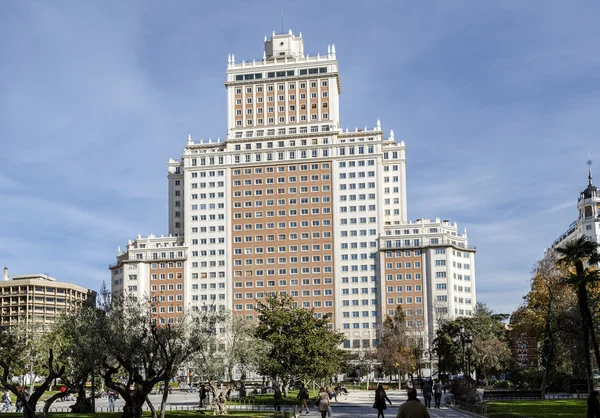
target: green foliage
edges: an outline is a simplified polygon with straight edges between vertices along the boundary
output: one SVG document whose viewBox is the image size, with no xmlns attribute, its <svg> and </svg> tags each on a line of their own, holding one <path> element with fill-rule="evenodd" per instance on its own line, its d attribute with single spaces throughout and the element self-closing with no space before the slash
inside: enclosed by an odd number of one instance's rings
<svg viewBox="0 0 600 418">
<path fill-rule="evenodd" d="M 583 324 L 582 328 L 583 332 L 584 352 L 586 356 L 588 387 L 592 387 L 590 361 L 587 359 L 589 351 L 589 343 L 591 343 L 596 361 L 596 364 L 600 365 L 600 349 L 598 344 L 592 309 L 590 306 L 590 289 L 600 278 L 600 272 L 597 267 L 600 262 L 600 255 L 598 251 L 599 244 L 588 239 L 587 236 L 583 235 L 577 239 L 569 241 L 563 246 L 556 249 L 560 257 L 557 262 L 558 265 L 566 267 L 569 271 L 569 275 L 565 279 L 565 283 L 573 287 L 577 296 L 577 303 Z"/>
<path fill-rule="evenodd" d="M 292 377 L 298 377 L 302 379 L 320 379 L 329 377 L 343 369 L 346 354 L 338 347 L 344 339 L 343 335 L 329 330 L 328 325 L 330 317 L 326 315 L 322 318 L 315 318 L 313 310 L 307 310 L 297 307 L 290 296 L 269 296 L 264 304 L 259 304 L 256 309 L 258 313 L 259 324 L 256 330 L 256 336 L 267 343 L 269 347 L 267 354 L 262 360 L 258 369 L 261 374 L 276 379 L 287 381 Z"/>
<path fill-rule="evenodd" d="M 503 322 L 507 319 L 508 315 L 494 313 L 485 304 L 477 303 L 473 317 L 460 317 L 444 324 L 436 331 L 436 337 L 433 342 L 435 354 L 438 358 L 438 365 L 440 372 L 456 374 L 467 370 L 467 360 L 471 359 L 471 370 L 477 370 L 479 376 L 487 376 L 506 369 L 511 358 L 510 351 L 508 347 L 506 327 Z M 463 337 L 469 335 L 473 337 L 472 348 L 468 350 L 461 339 L 461 327 L 465 327 Z"/>
</svg>

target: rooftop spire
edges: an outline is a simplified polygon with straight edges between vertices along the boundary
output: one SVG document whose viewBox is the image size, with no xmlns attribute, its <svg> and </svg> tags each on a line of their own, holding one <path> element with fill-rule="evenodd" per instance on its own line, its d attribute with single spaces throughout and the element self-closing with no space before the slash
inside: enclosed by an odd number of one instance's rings
<svg viewBox="0 0 600 418">
<path fill-rule="evenodd" d="M 587 161 L 586 164 L 587 164 L 589 168 L 589 172 L 588 177 L 590 187 L 591 186 L 593 185 L 592 180 L 592 170 L 591 165 L 592 167 L 593 161 L 591 160 L 591 156 L 589 156 Z"/>
</svg>

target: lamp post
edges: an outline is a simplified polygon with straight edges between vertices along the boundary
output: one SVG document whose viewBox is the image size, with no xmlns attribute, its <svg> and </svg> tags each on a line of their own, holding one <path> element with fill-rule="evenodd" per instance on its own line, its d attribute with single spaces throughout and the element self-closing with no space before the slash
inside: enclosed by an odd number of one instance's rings
<svg viewBox="0 0 600 418">
<path fill-rule="evenodd" d="M 472 379 L 471 368 L 471 350 L 472 346 L 473 338 L 471 334 L 470 334 L 465 337 L 465 344 L 467 352 L 467 365 L 468 377 L 470 381 Z"/>
<path fill-rule="evenodd" d="M 461 368 L 463 372 L 467 376 L 470 381 L 471 377 L 470 362 L 470 357 L 473 339 L 472 335 L 470 334 L 467 335 L 464 325 L 461 325 L 458 335 L 455 335 L 452 339 L 455 344 L 461 343 Z M 465 369 L 465 353 L 467 357 L 467 366 Z"/>
</svg>

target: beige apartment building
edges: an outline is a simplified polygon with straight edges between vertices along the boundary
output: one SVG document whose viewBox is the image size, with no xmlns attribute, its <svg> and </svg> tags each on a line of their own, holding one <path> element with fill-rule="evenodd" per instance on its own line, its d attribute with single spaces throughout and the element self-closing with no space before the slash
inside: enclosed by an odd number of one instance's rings
<svg viewBox="0 0 600 418">
<path fill-rule="evenodd" d="M 5 267 L 3 279 L 0 283 L 0 326 L 24 324 L 52 324 L 56 317 L 77 308 L 90 299 L 96 300 L 96 292 L 71 283 L 61 282 L 50 276 L 43 274 L 29 274 L 8 276 L 8 269 Z"/>
<path fill-rule="evenodd" d="M 183 313 L 184 309 L 183 289 L 185 269 L 185 262 L 187 258 L 187 248 L 182 237 L 158 237 L 151 235 L 144 238 L 139 236 L 133 241 L 128 241 L 126 251 L 122 252 L 118 249 L 117 262 L 109 267 L 111 271 L 111 287 L 113 293 L 149 297 L 151 304 L 151 309 L 154 316 L 153 321 L 158 324 L 174 323 L 177 317 Z"/>
<path fill-rule="evenodd" d="M 421 327 L 427 341 L 437 316 L 471 315 L 475 302 L 474 248 L 468 246 L 466 234 L 457 234 L 457 224 L 438 220 L 408 221 L 406 191 L 406 144 L 395 139 L 392 129 L 386 136 L 378 119 L 373 127 L 342 129 L 339 109 L 342 86 L 335 45 L 329 45 L 323 54 L 306 54 L 303 37 L 292 32 L 265 37 L 262 59 L 237 62 L 233 53 L 229 55 L 226 68 L 227 132 L 224 138 L 195 141 L 189 136 L 180 159 L 168 162 L 169 240 L 180 243 L 186 256 L 181 259 L 183 309 L 220 309 L 255 318 L 255 306 L 269 294 L 288 294 L 302 307 L 314 309 L 316 316 L 332 314 L 332 327 L 346 334 L 345 349 L 377 346 L 379 324 L 399 304 L 415 313 L 410 326 Z M 151 294 L 154 284 L 147 274 L 128 273 L 131 264 L 147 263 L 147 255 L 138 255 L 140 243 L 150 238 L 138 238 L 112 267 L 112 290 Z M 468 274 L 452 266 L 458 253 L 468 258 Z M 469 287 L 458 281 L 468 275 Z"/>
</svg>

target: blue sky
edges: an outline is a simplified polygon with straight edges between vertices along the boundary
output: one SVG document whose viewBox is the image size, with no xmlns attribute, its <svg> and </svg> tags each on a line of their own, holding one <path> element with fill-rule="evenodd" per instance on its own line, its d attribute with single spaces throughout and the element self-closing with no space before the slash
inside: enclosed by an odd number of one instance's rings
<svg viewBox="0 0 600 418">
<path fill-rule="evenodd" d="M 225 137 L 225 74 L 227 54 L 235 53 L 236 61 L 262 58 L 262 37 L 280 28 L 281 8 L 285 14 L 285 30 L 302 31 L 308 54 L 325 53 L 328 44 L 335 43 L 341 71 L 341 122 L 344 127 L 373 127 L 379 118 L 385 131 L 405 141 L 408 149 L 408 208 L 410 220 L 425 217 L 455 220 L 469 231 L 470 243 L 478 246 L 476 262 L 479 299 L 498 311 L 508 312 L 518 306 L 527 290 L 533 264 L 575 218 L 577 195 L 586 185 L 588 149 L 595 160 L 600 184 L 600 24 L 600 4 L 593 2 L 530 1 L 471 2 L 337 1 L 174 1 L 31 1 L 5 0 L 0 3 L 0 263 L 8 266 L 12 275 L 39 271 L 95 289 L 110 277 L 106 266 L 114 261 L 117 247 L 138 234 L 167 233 L 166 161 L 180 156 L 188 133 L 195 139 Z"/>
</svg>

